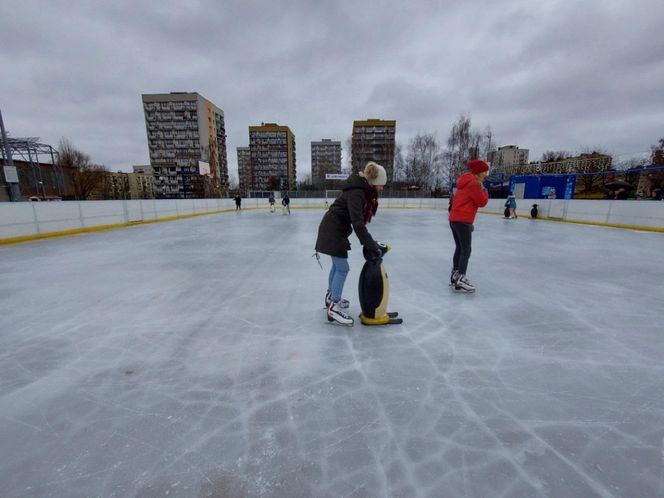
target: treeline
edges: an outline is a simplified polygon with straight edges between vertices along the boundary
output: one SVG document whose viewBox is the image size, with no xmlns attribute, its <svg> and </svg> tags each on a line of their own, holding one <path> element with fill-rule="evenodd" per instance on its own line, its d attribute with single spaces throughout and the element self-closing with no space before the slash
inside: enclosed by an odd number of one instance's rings
<svg viewBox="0 0 664 498">
<path fill-rule="evenodd" d="M 487 126 L 483 131 L 472 128 L 470 116 L 461 115 L 453 125 L 445 143 L 439 141 L 435 132 L 419 132 L 413 137 L 404 150 L 400 144 L 396 144 L 393 180 L 396 187 L 425 189 L 434 192 L 446 191 L 451 183 L 459 174 L 468 160 L 478 158 L 486 159 L 490 153 L 496 149 L 491 127 Z"/>
</svg>

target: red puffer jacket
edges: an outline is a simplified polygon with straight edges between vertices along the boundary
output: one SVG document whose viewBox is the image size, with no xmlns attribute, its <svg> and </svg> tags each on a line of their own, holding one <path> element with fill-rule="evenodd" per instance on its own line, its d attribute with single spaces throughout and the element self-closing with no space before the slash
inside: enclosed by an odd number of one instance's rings
<svg viewBox="0 0 664 498">
<path fill-rule="evenodd" d="M 452 202 L 452 207 L 449 217 L 449 221 L 469 223 L 473 224 L 478 208 L 486 206 L 488 202 L 488 193 L 480 184 L 472 173 L 466 172 L 457 180 L 457 191 Z"/>
</svg>

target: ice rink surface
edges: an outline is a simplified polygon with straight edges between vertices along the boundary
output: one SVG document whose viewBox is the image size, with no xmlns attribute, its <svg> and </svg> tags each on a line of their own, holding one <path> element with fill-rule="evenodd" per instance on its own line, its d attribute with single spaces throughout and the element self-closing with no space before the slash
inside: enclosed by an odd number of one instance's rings
<svg viewBox="0 0 664 498">
<path fill-rule="evenodd" d="M 445 211 L 381 210 L 368 227 L 375 238 L 393 245 L 385 260 L 391 287 L 390 310 L 400 312 L 405 324 L 381 328 L 328 326 L 323 307 L 330 258 L 322 256 L 323 272 L 311 255 L 322 210 L 294 210 L 290 217 L 264 210 L 215 215 L 0 248 L 0 496 L 5 497 L 225 497 L 248 496 L 311 497 L 421 496 L 518 497 L 664 496 L 664 234 L 480 215 L 476 221 L 468 277 L 479 288 L 475 295 L 456 294 L 447 287 L 453 243 Z M 355 235 L 346 290 L 353 316 L 358 316 L 357 281 L 363 261 Z"/>
</svg>

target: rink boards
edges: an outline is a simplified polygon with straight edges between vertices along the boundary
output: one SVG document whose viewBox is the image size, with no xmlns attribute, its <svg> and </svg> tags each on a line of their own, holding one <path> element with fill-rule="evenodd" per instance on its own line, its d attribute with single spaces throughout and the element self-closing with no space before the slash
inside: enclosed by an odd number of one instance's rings
<svg viewBox="0 0 664 498">
<path fill-rule="evenodd" d="M 116 228 L 136 224 L 163 221 L 235 210 L 233 199 L 194 199 L 160 200 L 144 200 L 42 202 L 0 203 L 0 244 L 14 243 L 43 238 Z M 650 201 L 574 200 L 551 200 L 519 199 L 517 211 L 523 217 L 527 217 L 533 203 L 538 203 L 539 218 L 545 219 L 655 231 L 664 231 L 664 202 Z M 449 200 L 445 198 L 384 198 L 379 200 L 382 208 L 413 209 L 447 209 Z M 326 199 L 315 198 L 291 198 L 291 208 L 325 209 Z M 481 210 L 482 213 L 503 214 L 504 199 L 490 199 L 489 204 Z M 243 199 L 242 209 L 270 209 L 266 199 Z"/>
</svg>

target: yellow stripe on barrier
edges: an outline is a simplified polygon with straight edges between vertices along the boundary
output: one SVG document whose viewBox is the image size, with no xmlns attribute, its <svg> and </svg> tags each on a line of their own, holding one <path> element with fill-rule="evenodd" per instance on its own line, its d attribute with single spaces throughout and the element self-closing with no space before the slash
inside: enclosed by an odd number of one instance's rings
<svg viewBox="0 0 664 498">
<path fill-rule="evenodd" d="M 617 224 L 580 220 L 576 220 L 559 218 L 540 216 L 538 216 L 535 221 L 539 220 L 546 221 L 567 223 L 615 228 L 662 233 L 664 233 L 664 227 L 652 227 L 635 225 Z M 496 215 L 502 217 L 503 213 L 492 212 L 488 211 L 479 210 L 479 213 L 484 214 Z M 518 218 L 531 220 L 531 218 L 526 216 L 522 216 Z"/>
<path fill-rule="evenodd" d="M 35 241 L 43 239 L 57 238 L 118 229 L 147 224 L 165 222 L 202 216 L 232 212 L 236 211 L 235 207 L 203 213 L 195 213 L 183 215 L 178 215 L 147 220 L 132 221 L 125 223 L 104 225 L 67 230 L 0 239 L 0 246 L 17 244 Z M 586 221 L 538 216 L 537 220 L 568 223 L 615 228 L 664 233 L 664 227 L 654 227 Z M 380 206 L 384 209 L 426 209 L 448 211 L 447 207 L 386 206 Z M 291 210 L 326 210 L 325 206 L 291 206 Z M 250 208 L 241 208 L 245 211 L 265 210 L 269 208 L 262 207 Z M 502 216 L 502 213 L 479 210 L 479 213 Z M 531 218 L 521 217 L 527 219 Z"/>
<path fill-rule="evenodd" d="M 195 217 L 230 212 L 235 211 L 234 207 L 221 210 L 213 211 L 202 213 L 195 213 L 165 217 L 147 220 L 130 221 L 126 223 L 103 225 L 75 229 L 22 236 L 0 239 L 0 246 L 11 245 L 35 241 L 43 239 L 57 238 L 118 229 L 154 223 L 166 222 Z M 246 208 L 242 210 L 254 210 L 259 208 Z"/>
</svg>

